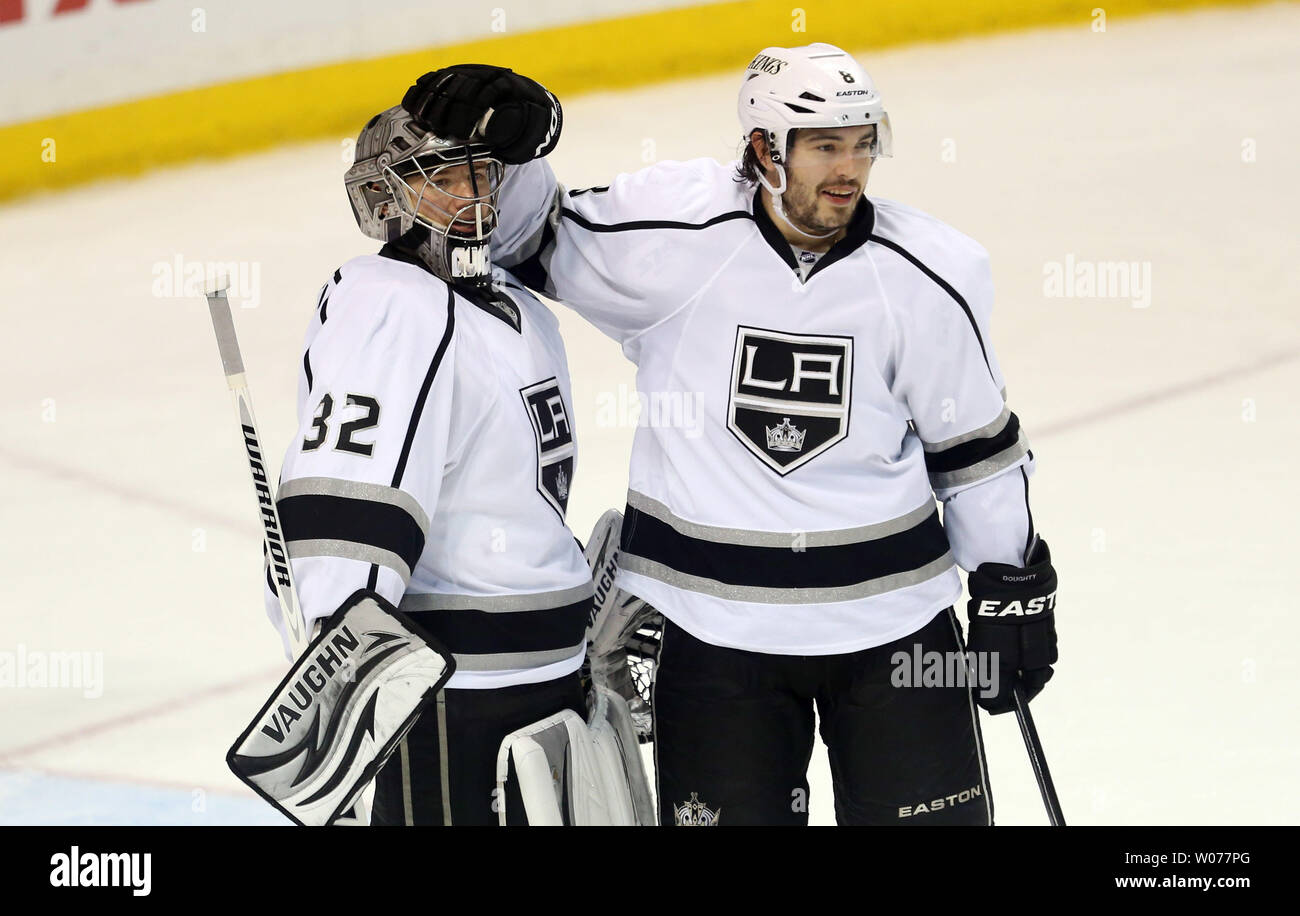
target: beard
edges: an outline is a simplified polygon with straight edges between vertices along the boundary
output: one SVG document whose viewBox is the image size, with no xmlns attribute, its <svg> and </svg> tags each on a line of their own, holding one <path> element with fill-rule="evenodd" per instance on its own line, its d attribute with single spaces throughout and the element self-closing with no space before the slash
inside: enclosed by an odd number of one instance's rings
<svg viewBox="0 0 1300 916">
<path fill-rule="evenodd" d="M 854 206 L 838 208 L 822 201 L 820 187 L 795 187 L 787 190 L 782 196 L 782 206 L 788 219 L 798 228 L 814 235 L 825 235 L 842 230 L 848 225 L 857 209 L 856 202 L 862 194 L 859 187 Z"/>
</svg>

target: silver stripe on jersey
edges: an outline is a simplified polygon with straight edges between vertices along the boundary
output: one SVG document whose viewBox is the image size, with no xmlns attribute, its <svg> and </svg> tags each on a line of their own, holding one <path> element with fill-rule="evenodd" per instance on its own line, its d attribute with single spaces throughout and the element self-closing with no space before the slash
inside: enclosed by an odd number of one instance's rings
<svg viewBox="0 0 1300 916">
<path fill-rule="evenodd" d="M 980 438 L 990 438 L 998 434 L 1006 425 L 1010 418 L 1011 414 L 1009 407 L 1004 405 L 1001 413 L 990 423 L 977 429 L 935 443 L 923 442 L 924 451 L 933 453 L 943 451 L 957 445 Z"/>
<path fill-rule="evenodd" d="M 926 520 L 936 510 L 932 500 L 903 516 L 883 522 L 851 528 L 820 531 L 758 531 L 705 525 L 687 521 L 677 516 L 663 503 L 649 496 L 634 490 L 628 490 L 627 504 L 667 524 L 682 535 L 700 540 L 733 545 L 790 549 L 793 537 L 798 533 L 802 545 L 808 548 L 840 546 L 884 538 L 912 528 Z"/>
<path fill-rule="evenodd" d="M 400 489 L 383 485 L 329 477 L 302 477 L 285 481 L 279 489 L 277 499 L 306 495 L 327 495 L 387 504 L 400 508 L 409 514 L 427 538 L 429 530 L 429 518 L 414 496 Z"/>
<path fill-rule="evenodd" d="M 943 490 L 975 482 L 992 476 L 1012 466 L 1028 453 L 1028 441 L 1021 431 L 1015 444 L 989 458 L 964 468 L 949 472 L 932 473 L 928 475 L 932 486 L 936 491 Z"/>
<path fill-rule="evenodd" d="M 407 593 L 400 602 L 399 609 L 405 612 L 415 612 L 435 610 L 476 610 L 488 612 L 514 612 L 544 610 L 566 606 L 594 596 L 594 582 L 588 580 L 581 584 L 567 589 L 541 593 L 476 596 L 434 593 Z"/>
<path fill-rule="evenodd" d="M 457 671 L 501 671 L 531 669 L 571 659 L 583 652 L 586 642 L 581 642 L 573 646 L 558 649 L 527 652 L 487 654 L 453 654 Z"/>
<path fill-rule="evenodd" d="M 355 560 L 368 564 L 374 564 L 385 567 L 397 572 L 404 584 L 410 580 L 411 571 L 404 560 L 396 553 L 362 543 L 344 540 L 320 538 L 314 539 L 291 540 L 286 543 L 291 559 L 301 559 L 311 557 L 331 557 Z"/>
<path fill-rule="evenodd" d="M 776 588 L 736 585 L 682 573 L 664 565 L 624 551 L 619 556 L 620 569 L 661 581 L 670 586 L 728 600 L 766 604 L 814 604 L 856 600 L 915 585 L 941 575 L 955 565 L 951 551 L 917 569 L 872 579 L 849 586 L 812 588 Z"/>
</svg>

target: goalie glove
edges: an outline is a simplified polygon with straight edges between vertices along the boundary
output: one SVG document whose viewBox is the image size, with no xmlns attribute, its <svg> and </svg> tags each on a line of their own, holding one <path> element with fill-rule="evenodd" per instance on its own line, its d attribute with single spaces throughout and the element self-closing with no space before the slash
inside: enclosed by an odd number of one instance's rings
<svg viewBox="0 0 1300 916">
<path fill-rule="evenodd" d="M 645 743 L 653 740 L 650 695 L 662 626 L 662 615 L 642 600 L 616 587 L 614 582 L 618 567 L 619 542 L 623 516 L 616 510 L 609 510 L 596 522 L 584 553 L 592 572 L 595 588 L 593 608 L 587 632 L 589 676 L 593 682 L 614 691 L 627 702 L 639 741 Z"/>
<path fill-rule="evenodd" d="M 236 776 L 297 824 L 306 826 L 329 825 L 339 819 L 364 791 L 455 668 L 452 656 L 377 593 L 363 588 L 352 595 L 330 617 L 228 753 L 227 763 Z"/>
</svg>

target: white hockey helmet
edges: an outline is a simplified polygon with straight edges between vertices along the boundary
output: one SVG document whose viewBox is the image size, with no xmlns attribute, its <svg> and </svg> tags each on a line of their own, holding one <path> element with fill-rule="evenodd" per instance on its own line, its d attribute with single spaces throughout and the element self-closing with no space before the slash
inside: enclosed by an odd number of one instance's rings
<svg viewBox="0 0 1300 916">
<path fill-rule="evenodd" d="M 876 138 L 870 152 L 871 158 L 892 156 L 892 134 L 882 98 L 865 69 L 848 53 L 826 42 L 793 48 L 769 47 L 760 52 L 748 65 L 738 95 L 738 112 L 746 144 L 755 129 L 764 131 L 774 164 L 786 165 L 790 131 L 802 128 L 838 128 L 861 125 L 877 125 Z"/>
</svg>

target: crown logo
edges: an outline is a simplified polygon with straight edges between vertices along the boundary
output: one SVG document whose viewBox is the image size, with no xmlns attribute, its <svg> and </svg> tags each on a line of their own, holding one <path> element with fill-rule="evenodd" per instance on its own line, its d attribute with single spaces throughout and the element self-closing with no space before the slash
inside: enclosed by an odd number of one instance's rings
<svg viewBox="0 0 1300 916">
<path fill-rule="evenodd" d="M 802 450 L 807 432 L 799 430 L 791 424 L 789 417 L 785 417 L 782 424 L 774 428 L 765 426 L 768 450 L 787 452 L 797 452 Z"/>
<path fill-rule="evenodd" d="M 569 494 L 569 480 L 562 467 L 557 471 L 556 480 L 556 492 L 558 500 L 566 501 Z"/>
<path fill-rule="evenodd" d="M 719 826 L 721 810 L 715 812 L 699 801 L 697 793 L 692 792 L 689 800 L 681 806 L 674 804 L 674 818 L 677 826 Z"/>
</svg>

